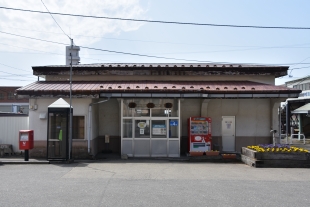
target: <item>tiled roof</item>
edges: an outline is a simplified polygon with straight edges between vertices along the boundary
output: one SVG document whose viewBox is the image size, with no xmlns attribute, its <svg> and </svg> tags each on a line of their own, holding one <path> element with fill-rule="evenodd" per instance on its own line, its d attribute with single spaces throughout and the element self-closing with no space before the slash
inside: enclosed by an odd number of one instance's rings
<svg viewBox="0 0 310 207">
<path fill-rule="evenodd" d="M 268 94 L 277 94 L 281 93 L 290 94 L 296 93 L 298 94 L 302 91 L 294 89 L 283 87 L 248 81 L 174 81 L 97 81 L 93 82 L 89 81 L 77 81 L 72 83 L 72 94 L 91 95 L 101 93 L 113 93 L 111 92 L 124 93 L 194 93 L 233 94 L 242 94 L 246 93 L 257 94 L 261 93 Z M 42 81 L 38 82 L 35 82 L 29 85 L 23 87 L 17 90 L 18 95 L 67 95 L 70 90 L 69 82 L 49 81 Z"/>
</svg>

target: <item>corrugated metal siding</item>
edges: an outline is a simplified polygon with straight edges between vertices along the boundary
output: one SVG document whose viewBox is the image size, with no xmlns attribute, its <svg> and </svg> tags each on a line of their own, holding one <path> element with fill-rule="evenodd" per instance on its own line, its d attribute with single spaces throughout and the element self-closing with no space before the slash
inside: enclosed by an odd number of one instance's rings
<svg viewBox="0 0 310 207">
<path fill-rule="evenodd" d="M 13 145 L 13 151 L 15 152 L 20 152 L 18 142 L 19 130 L 25 130 L 29 129 L 29 117 L 0 117 L 0 144 L 9 144 Z"/>
</svg>

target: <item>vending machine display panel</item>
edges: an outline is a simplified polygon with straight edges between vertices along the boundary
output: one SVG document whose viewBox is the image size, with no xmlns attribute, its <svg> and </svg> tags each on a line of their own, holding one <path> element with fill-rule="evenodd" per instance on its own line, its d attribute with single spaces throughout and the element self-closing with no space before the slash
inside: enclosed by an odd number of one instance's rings
<svg viewBox="0 0 310 207">
<path fill-rule="evenodd" d="M 211 148 L 212 144 L 211 129 L 211 118 L 209 117 L 190 117 L 188 120 L 188 127 L 189 147 L 189 152 L 209 151 L 213 148 Z"/>
</svg>

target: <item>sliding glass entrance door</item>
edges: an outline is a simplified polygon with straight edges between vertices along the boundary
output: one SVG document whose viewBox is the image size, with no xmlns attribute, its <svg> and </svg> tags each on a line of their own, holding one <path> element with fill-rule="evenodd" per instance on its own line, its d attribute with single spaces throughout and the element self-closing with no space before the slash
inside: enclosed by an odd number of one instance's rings
<svg viewBox="0 0 310 207">
<path fill-rule="evenodd" d="M 127 154 L 128 156 L 139 157 L 167 157 L 171 156 L 175 157 L 180 156 L 180 137 L 179 114 L 179 100 L 169 99 L 152 99 L 151 101 L 157 103 L 174 102 L 170 108 L 165 108 L 163 104 L 155 104 L 154 108 L 148 108 L 143 103 L 144 99 L 126 100 L 122 100 L 122 154 Z M 132 108 L 128 107 L 132 103 L 136 103 L 136 107 Z"/>
</svg>

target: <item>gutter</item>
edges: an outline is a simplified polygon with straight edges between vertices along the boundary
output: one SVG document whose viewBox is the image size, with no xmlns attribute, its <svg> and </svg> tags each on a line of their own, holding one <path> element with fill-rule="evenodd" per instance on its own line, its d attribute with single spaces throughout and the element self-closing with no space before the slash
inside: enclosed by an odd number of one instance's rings
<svg viewBox="0 0 310 207">
<path fill-rule="evenodd" d="M 102 103 L 106 102 L 110 100 L 110 97 L 106 97 L 109 99 L 101 101 L 94 103 L 90 103 L 88 109 L 88 140 L 87 144 L 88 148 L 88 153 L 89 155 L 91 150 L 90 145 L 91 136 L 92 120 L 92 107 L 93 105 Z"/>
</svg>

